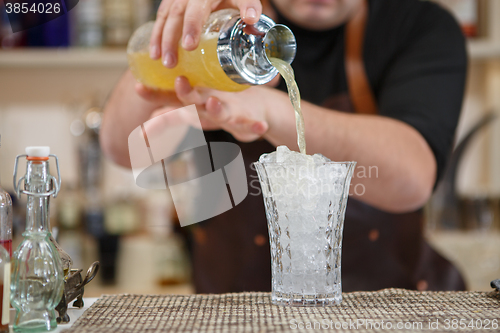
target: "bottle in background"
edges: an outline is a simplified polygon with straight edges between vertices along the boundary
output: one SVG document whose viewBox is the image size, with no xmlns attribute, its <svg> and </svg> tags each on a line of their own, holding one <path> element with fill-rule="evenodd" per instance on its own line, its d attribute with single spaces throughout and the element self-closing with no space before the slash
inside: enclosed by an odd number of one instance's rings
<svg viewBox="0 0 500 333">
<path fill-rule="evenodd" d="M 41 26 L 43 33 L 43 41 L 44 47 L 70 47 L 70 21 L 71 15 L 68 13 L 57 17 L 56 13 L 50 13 L 45 15 L 47 19 L 54 17 L 55 18 L 45 23 Z"/>
<path fill-rule="evenodd" d="M 104 41 L 107 46 L 125 46 L 132 33 L 134 17 L 133 16 L 133 0 L 103 0 L 104 7 Z"/>
<path fill-rule="evenodd" d="M 2 247 L 0 247 L 0 333 L 9 333 L 10 301 L 10 258 L 9 253 Z"/>
<path fill-rule="evenodd" d="M 80 182 L 83 194 L 82 207 L 83 222 L 87 233 L 95 239 L 98 245 L 99 263 L 100 261 L 99 277 L 103 285 L 111 285 L 116 283 L 116 265 L 118 256 L 119 242 L 119 236 L 108 233 L 105 227 L 105 216 L 104 197 L 102 185 L 103 181 L 103 169 L 102 156 L 99 141 L 99 132 L 102 114 L 100 108 L 93 106 L 99 104 L 92 99 L 88 106 L 86 103 L 83 107 L 85 111 L 76 119 L 73 122 L 71 131 L 74 136 L 78 137 L 78 154 Z"/>
<path fill-rule="evenodd" d="M 103 43 L 103 5 L 101 0 L 87 0 L 83 1 L 80 1 L 78 5 L 75 9 L 76 11 L 76 38 L 78 46 L 91 47 L 100 47 Z"/>
<path fill-rule="evenodd" d="M 10 258 L 12 254 L 12 221 L 13 217 L 12 202 L 10 195 L 0 187 L 0 242 L 2 246 L 0 246 L 0 333 L 9 332 L 9 319 L 10 297 Z M 1 136 L 0 138 L 0 147 L 1 145 Z"/>
<path fill-rule="evenodd" d="M 58 237 L 55 237 L 62 248 L 66 251 L 73 262 L 73 267 L 84 267 L 85 263 L 83 259 L 83 254 L 82 243 L 84 240 L 85 235 L 82 234 L 81 225 L 83 202 L 83 198 L 80 192 L 74 186 L 70 185 L 62 188 L 61 192 L 64 193 L 60 197 L 57 207 L 57 224 L 59 228 L 59 232 Z"/>
<path fill-rule="evenodd" d="M 2 188 L 0 183 L 0 244 L 8 251 L 9 257 L 12 256 L 12 228 L 13 214 L 12 201 L 10 195 Z M 1 145 L 1 135 L 0 137 L 0 147 Z"/>
</svg>

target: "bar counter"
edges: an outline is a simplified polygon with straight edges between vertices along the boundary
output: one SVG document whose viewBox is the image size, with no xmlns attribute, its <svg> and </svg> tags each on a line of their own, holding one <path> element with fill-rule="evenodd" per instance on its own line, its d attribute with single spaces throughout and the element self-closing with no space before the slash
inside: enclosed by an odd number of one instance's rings
<svg viewBox="0 0 500 333">
<path fill-rule="evenodd" d="M 66 333 L 123 332 L 129 333 L 142 332 L 294 332 L 317 330 L 333 330 L 345 332 L 377 332 L 389 330 L 400 332 L 500 332 L 500 291 L 484 292 L 423 292 L 400 289 L 385 289 L 374 292 L 363 292 L 343 293 L 342 305 L 323 307 L 288 307 L 272 305 L 270 301 L 270 293 L 241 293 L 210 295 L 205 294 L 191 295 L 135 295 L 131 294 L 111 295 L 104 295 L 97 299 L 85 299 L 85 310 L 70 310 L 71 324 L 58 326 L 57 331 Z"/>
</svg>

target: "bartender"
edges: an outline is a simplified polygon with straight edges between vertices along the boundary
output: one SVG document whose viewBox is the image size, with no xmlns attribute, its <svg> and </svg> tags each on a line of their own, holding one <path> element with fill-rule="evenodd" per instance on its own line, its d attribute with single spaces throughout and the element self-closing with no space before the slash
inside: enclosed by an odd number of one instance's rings
<svg viewBox="0 0 500 333">
<path fill-rule="evenodd" d="M 246 24 L 256 23 L 262 12 L 292 29 L 297 41 L 297 52 L 293 65 L 301 94 L 308 154 L 320 153 L 334 161 L 357 161 L 358 165 L 353 178 L 353 186 L 364 190 L 353 192 L 347 206 L 343 241 L 342 278 L 343 291 L 374 290 L 390 287 L 424 290 L 463 290 L 465 286 L 459 272 L 424 241 L 422 208 L 443 172 L 452 146 L 463 98 L 467 61 L 464 38 L 458 25 L 449 13 L 432 2 L 415 0 L 275 0 L 264 4 L 256 0 L 163 0 L 159 8 L 150 46 L 150 57 L 163 60 L 164 67 L 173 68 L 177 62 L 177 46 L 193 51 L 198 45 L 202 25 L 211 11 L 227 7 L 238 8 Z M 187 105 L 196 104 L 207 140 L 233 142 L 241 147 L 249 182 L 257 177 L 249 165 L 281 144 L 297 150 L 294 113 L 283 81 L 276 81 L 276 87 L 258 86 L 236 93 L 191 87 L 185 77 L 176 78 L 175 92 L 153 91 L 137 82 L 128 70 L 116 86 L 107 103 L 101 133 L 101 143 L 104 153 L 118 164 L 129 167 L 128 136 L 132 130 L 154 116 Z M 261 197 L 249 195 L 241 204 L 220 215 L 197 224 L 192 229 L 193 278 L 197 292 L 212 293 L 247 291 L 269 291 L 271 286 L 270 254 L 263 201 Z"/>
</svg>

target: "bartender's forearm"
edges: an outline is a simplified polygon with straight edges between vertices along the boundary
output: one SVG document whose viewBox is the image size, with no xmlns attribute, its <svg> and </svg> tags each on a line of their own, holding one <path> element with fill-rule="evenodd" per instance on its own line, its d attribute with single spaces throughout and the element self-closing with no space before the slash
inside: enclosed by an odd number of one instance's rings
<svg viewBox="0 0 500 333">
<path fill-rule="evenodd" d="M 357 184 L 364 185 L 358 187 L 358 194 L 365 191 L 358 199 L 381 209 L 393 212 L 404 212 L 419 208 L 427 201 L 432 191 L 436 174 L 436 162 L 432 151 L 423 137 L 412 127 L 400 121 L 385 117 L 336 112 L 303 101 L 302 106 L 305 121 L 307 150 L 308 154 L 320 153 L 335 161 L 358 161 L 352 189 Z M 269 130 L 264 137 L 274 145 L 285 145 L 297 148 L 294 116 L 288 98 L 285 94 L 277 92 L 271 102 L 268 115 Z M 364 170 L 358 167 L 363 167 L 366 173 L 356 177 L 356 173 Z"/>
<path fill-rule="evenodd" d="M 152 113 L 161 105 L 150 102 L 140 97 L 135 90 L 135 86 L 137 82 L 131 73 L 127 71 L 120 80 L 114 89 L 105 106 L 103 122 L 100 134 L 100 142 L 104 153 L 116 163 L 122 166 L 130 167 L 130 162 L 128 148 L 128 136 L 136 127 L 142 124 L 149 119 Z"/>
</svg>

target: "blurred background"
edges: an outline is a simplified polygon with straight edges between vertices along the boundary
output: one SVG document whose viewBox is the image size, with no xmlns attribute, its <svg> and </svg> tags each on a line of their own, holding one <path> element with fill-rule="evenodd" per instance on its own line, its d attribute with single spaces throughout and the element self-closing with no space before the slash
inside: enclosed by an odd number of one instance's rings
<svg viewBox="0 0 500 333">
<path fill-rule="evenodd" d="M 32 145 L 48 145 L 59 158 L 63 187 L 57 199 L 51 201 L 51 224 L 60 244 L 74 259 L 74 267 L 86 269 L 96 259 L 102 264 L 97 280 L 86 287 L 86 296 L 98 296 L 104 293 L 191 293 L 189 256 L 182 238 L 178 233 L 177 218 L 167 191 L 143 190 L 135 185 L 131 171 L 116 166 L 102 156 L 98 143 L 102 108 L 109 93 L 127 67 L 126 44 L 134 29 L 153 18 L 160 0 L 81 0 L 69 14 L 23 32 L 12 33 L 2 0 L 0 0 L 0 131 L 2 143 L 0 150 L 0 174 L 3 188 L 12 193 L 12 174 L 15 156 L 24 153 L 24 147 Z M 448 171 L 426 208 L 428 238 L 435 248 L 455 263 L 464 274 L 469 290 L 490 290 L 489 281 L 500 277 L 500 120 L 494 118 L 500 111 L 500 0 L 436 0 L 453 13 L 460 23 L 467 38 L 470 61 L 466 96 L 457 134 L 455 150 Z M 24 228 L 26 196 L 16 201 L 14 229 L 15 247 Z M 29 19 L 41 19 L 35 15 Z"/>
</svg>

